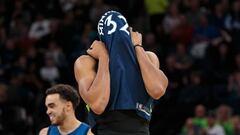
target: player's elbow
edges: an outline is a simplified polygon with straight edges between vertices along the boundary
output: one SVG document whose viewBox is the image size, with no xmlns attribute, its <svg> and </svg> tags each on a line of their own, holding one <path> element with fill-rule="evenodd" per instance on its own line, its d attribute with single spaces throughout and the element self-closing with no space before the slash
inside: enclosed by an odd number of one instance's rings
<svg viewBox="0 0 240 135">
<path fill-rule="evenodd" d="M 151 97 L 156 100 L 160 99 L 164 94 L 165 94 L 168 83 L 168 79 L 166 82 L 157 84 L 155 88 L 153 89 L 151 93 Z"/>
<path fill-rule="evenodd" d="M 93 107 L 91 108 L 94 113 L 98 115 L 102 114 L 103 113 L 105 109 L 104 109 L 101 107 L 95 107 L 91 106 Z"/>
<path fill-rule="evenodd" d="M 159 88 L 154 90 L 151 92 L 151 97 L 156 100 L 160 99 L 165 93 L 165 89 Z"/>
<path fill-rule="evenodd" d="M 94 113 L 99 115 L 103 113 L 106 107 L 107 106 L 103 106 L 99 101 L 100 100 L 85 100 L 85 102 L 89 105 L 91 109 Z"/>
<path fill-rule="evenodd" d="M 103 113 L 105 111 L 105 107 L 106 108 L 109 101 L 109 95 L 107 96 L 103 95 L 105 96 L 101 96 L 97 99 L 92 102 L 92 104 L 90 104 L 90 106 L 93 112 L 99 115 Z"/>
<path fill-rule="evenodd" d="M 103 113 L 105 109 L 105 106 L 104 106 L 98 102 L 99 103 L 95 103 L 90 106 L 92 110 L 94 113 L 99 115 Z"/>
</svg>

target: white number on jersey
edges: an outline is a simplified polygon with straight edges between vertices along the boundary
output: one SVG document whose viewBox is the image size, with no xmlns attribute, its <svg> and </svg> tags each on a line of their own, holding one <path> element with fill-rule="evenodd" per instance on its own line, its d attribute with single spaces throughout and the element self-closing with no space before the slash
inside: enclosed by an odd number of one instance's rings
<svg viewBox="0 0 240 135">
<path fill-rule="evenodd" d="M 109 35 L 115 32 L 117 27 L 117 23 L 116 22 L 112 20 L 112 15 L 111 15 L 107 17 L 105 21 L 105 24 L 108 26 L 112 26 L 112 29 L 108 31 L 108 35 Z M 129 31 L 127 29 L 129 26 L 124 16 L 120 15 L 119 14 L 118 18 L 123 20 L 125 24 L 125 25 L 120 28 L 120 30 L 126 32 L 129 36 Z"/>
</svg>

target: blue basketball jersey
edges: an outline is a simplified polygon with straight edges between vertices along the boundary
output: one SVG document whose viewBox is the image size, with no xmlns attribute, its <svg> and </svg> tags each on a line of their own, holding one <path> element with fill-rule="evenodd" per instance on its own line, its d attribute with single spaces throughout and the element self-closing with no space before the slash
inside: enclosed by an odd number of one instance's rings
<svg viewBox="0 0 240 135">
<path fill-rule="evenodd" d="M 104 42 L 108 51 L 109 55 L 110 81 L 111 79 L 110 86 L 110 99 L 107 107 L 105 111 L 112 110 L 136 110 L 138 115 L 147 120 L 150 120 L 153 100 L 148 94 L 145 88 L 139 65 L 136 56 L 134 48 L 131 39 L 130 33 L 128 29 L 128 24 L 124 16 L 118 12 L 114 11 L 107 11 L 101 18 L 98 24 L 98 33 L 100 40 Z"/>
<path fill-rule="evenodd" d="M 88 131 L 90 128 L 90 126 L 82 122 L 79 127 L 69 134 L 67 135 L 87 135 Z M 59 131 L 57 126 L 53 125 L 51 125 L 50 127 L 49 125 L 48 131 L 48 135 L 61 135 L 61 133 Z"/>
</svg>

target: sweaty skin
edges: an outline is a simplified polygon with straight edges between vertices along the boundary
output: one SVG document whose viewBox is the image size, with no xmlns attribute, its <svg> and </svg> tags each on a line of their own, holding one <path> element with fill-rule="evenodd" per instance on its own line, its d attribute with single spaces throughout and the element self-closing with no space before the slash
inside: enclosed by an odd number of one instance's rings
<svg viewBox="0 0 240 135">
<path fill-rule="evenodd" d="M 91 56 L 85 55 L 81 56 L 76 60 L 74 68 L 75 76 L 76 79 L 78 83 L 79 91 L 80 94 L 84 101 L 89 105 L 93 112 L 97 114 L 102 114 L 105 109 L 108 103 L 110 94 L 110 81 L 109 64 L 109 60 L 108 53 L 103 42 L 99 41 L 94 41 L 90 48 L 86 51 Z M 96 60 L 98 60 L 98 64 L 97 71 L 95 71 L 96 67 Z"/>
<path fill-rule="evenodd" d="M 97 114 L 103 113 L 108 103 L 110 94 L 110 83 L 109 62 L 109 58 L 108 53 L 103 42 L 99 41 L 94 41 L 90 48 L 89 48 L 87 52 L 90 56 L 86 55 L 81 56 L 76 60 L 74 68 L 75 73 L 75 77 L 78 83 L 79 88 L 79 92 L 85 102 L 89 105 L 93 112 Z M 152 52 L 145 51 L 142 47 L 137 46 L 135 49 L 137 58 L 140 68 L 143 79 L 148 93 L 152 98 L 157 99 L 164 95 L 168 84 L 168 80 L 164 73 L 159 69 L 160 64 L 157 56 Z M 142 45 L 142 35 L 137 32 L 133 32 L 130 29 L 133 45 Z M 98 60 L 98 66 L 96 69 L 96 60 Z"/>
<path fill-rule="evenodd" d="M 137 58 L 140 68 L 141 72 L 144 82 L 146 89 L 149 95 L 154 99 L 158 99 L 163 96 L 165 92 L 168 85 L 168 80 L 165 74 L 159 69 L 160 67 L 160 63 L 155 53 L 151 52 L 147 52 L 143 49 L 142 44 L 142 34 L 137 32 L 133 32 L 132 29 L 133 28 L 130 28 L 131 36 L 133 44 L 134 45 L 139 45 L 141 46 L 135 46 L 135 49 Z"/>
</svg>

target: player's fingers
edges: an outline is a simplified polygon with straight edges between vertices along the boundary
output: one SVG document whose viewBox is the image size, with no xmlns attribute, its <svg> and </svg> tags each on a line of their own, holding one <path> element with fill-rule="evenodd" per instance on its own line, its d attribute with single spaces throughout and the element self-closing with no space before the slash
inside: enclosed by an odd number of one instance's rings
<svg viewBox="0 0 240 135">
<path fill-rule="evenodd" d="M 142 34 L 138 32 L 138 36 L 141 38 L 142 38 Z"/>
<path fill-rule="evenodd" d="M 88 54 L 91 54 L 92 50 L 91 46 L 87 51 Z"/>
<path fill-rule="evenodd" d="M 92 52 L 94 47 L 94 43 L 88 48 L 87 52 L 88 54 Z"/>
<path fill-rule="evenodd" d="M 92 51 L 94 49 L 95 45 L 95 43 L 96 45 L 98 41 L 96 40 L 95 40 L 88 49 L 87 51 Z"/>
<path fill-rule="evenodd" d="M 96 58 L 93 56 L 95 56 L 93 52 L 93 50 L 89 49 L 87 50 L 87 54 L 93 58 Z"/>
<path fill-rule="evenodd" d="M 129 30 L 131 34 L 132 32 L 132 27 L 129 27 Z"/>
</svg>

